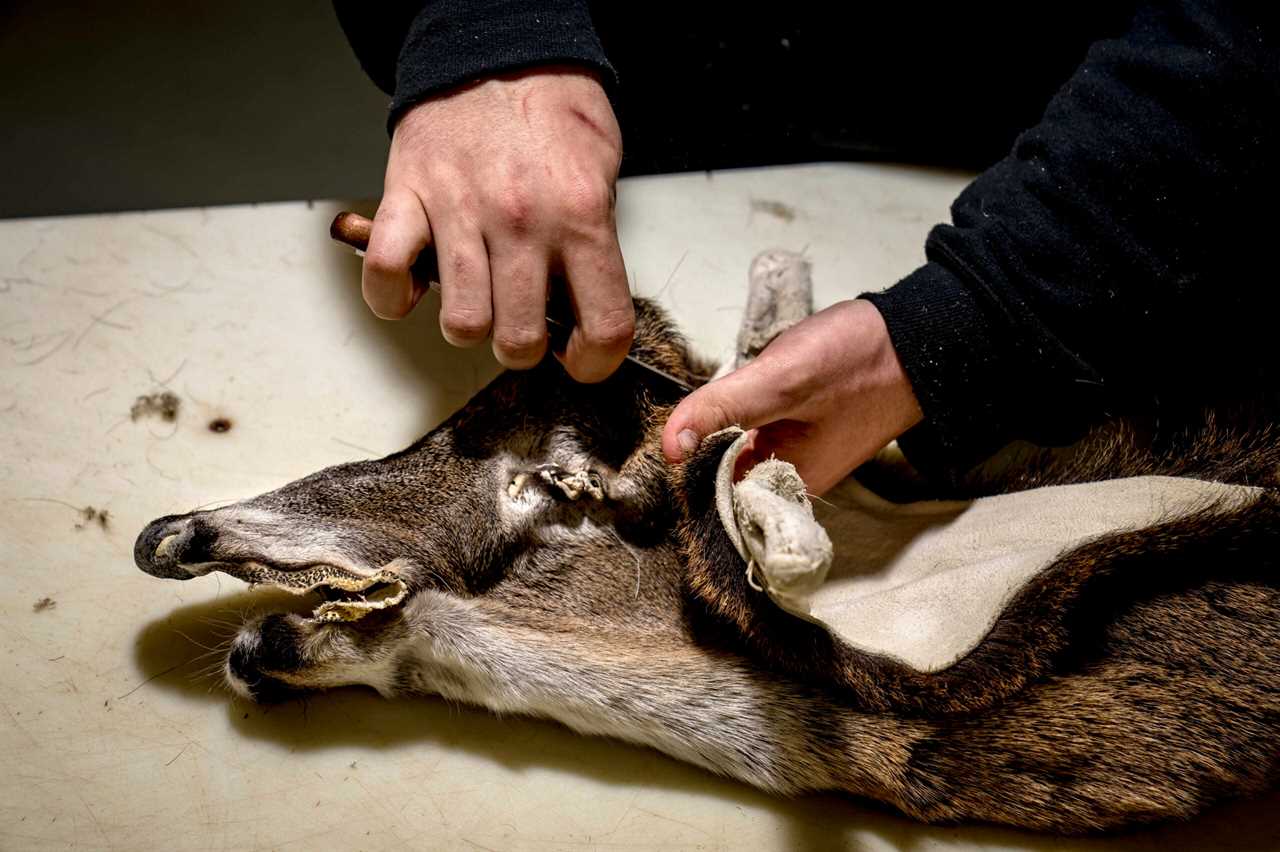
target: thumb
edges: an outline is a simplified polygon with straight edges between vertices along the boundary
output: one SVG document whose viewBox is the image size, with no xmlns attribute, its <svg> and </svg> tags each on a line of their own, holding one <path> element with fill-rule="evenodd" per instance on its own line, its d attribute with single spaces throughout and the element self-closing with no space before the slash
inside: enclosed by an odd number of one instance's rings
<svg viewBox="0 0 1280 852">
<path fill-rule="evenodd" d="M 730 426 L 753 429 L 785 416 L 784 401 L 766 379 L 767 371 L 762 369 L 758 360 L 694 391 L 676 407 L 664 428 L 662 446 L 665 458 L 671 463 L 677 463 L 688 457 L 706 436 Z"/>
</svg>

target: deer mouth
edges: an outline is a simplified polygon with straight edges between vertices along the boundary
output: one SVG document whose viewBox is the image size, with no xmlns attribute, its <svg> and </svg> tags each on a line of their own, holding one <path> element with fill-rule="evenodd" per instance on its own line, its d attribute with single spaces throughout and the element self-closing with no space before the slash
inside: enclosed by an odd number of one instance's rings
<svg viewBox="0 0 1280 852">
<path fill-rule="evenodd" d="M 321 602 L 314 608 L 311 619 L 318 622 L 350 622 L 358 620 L 373 612 L 397 606 L 405 600 L 409 591 L 407 584 L 397 575 L 394 563 L 367 576 L 339 566 L 324 564 L 315 564 L 286 571 L 254 561 L 213 563 L 210 568 L 248 583 L 252 586 L 266 585 L 300 595 L 316 594 Z"/>
</svg>

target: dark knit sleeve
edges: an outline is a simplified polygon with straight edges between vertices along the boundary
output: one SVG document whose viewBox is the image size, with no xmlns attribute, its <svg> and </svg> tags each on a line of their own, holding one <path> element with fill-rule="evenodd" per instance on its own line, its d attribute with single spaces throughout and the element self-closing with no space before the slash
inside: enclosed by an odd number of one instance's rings
<svg viewBox="0 0 1280 852">
<path fill-rule="evenodd" d="M 587 0 L 435 0 L 379 4 L 377 8 L 347 0 L 333 0 L 338 18 L 364 70 L 380 88 L 392 95 L 388 127 L 391 131 L 404 111 L 435 94 L 478 79 L 533 66 L 555 64 L 581 65 L 595 72 L 612 95 L 616 78 L 595 31 Z"/>
<path fill-rule="evenodd" d="M 926 423 L 903 443 L 957 471 L 1018 437 L 1049 444 L 1070 440 L 1101 415 L 1154 407 L 1178 394 L 1206 399 L 1255 374 L 1260 358 L 1277 363 L 1271 338 L 1278 292 L 1269 211 L 1280 187 L 1280 44 L 1261 4 L 1155 3 L 1141 9 L 1124 37 L 1096 43 L 1074 75 L 1051 101 L 1039 124 L 1019 137 L 1010 155 L 977 178 L 953 203 L 951 224 L 936 227 L 925 242 L 927 264 L 883 293 L 866 295 L 881 312 L 924 412 Z"/>
<path fill-rule="evenodd" d="M 333 0 L 336 17 L 362 69 L 379 88 L 389 95 L 394 95 L 395 89 L 397 61 L 410 26 L 423 7 L 423 0 L 386 0 L 374 9 L 361 0 Z"/>
</svg>

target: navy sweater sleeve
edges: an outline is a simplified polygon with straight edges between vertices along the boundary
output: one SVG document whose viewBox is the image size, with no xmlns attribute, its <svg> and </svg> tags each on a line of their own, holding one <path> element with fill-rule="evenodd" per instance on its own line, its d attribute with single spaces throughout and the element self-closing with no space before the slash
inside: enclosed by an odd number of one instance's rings
<svg viewBox="0 0 1280 852">
<path fill-rule="evenodd" d="M 594 28 L 586 0 L 443 0 L 392 3 L 374 10 L 353 0 L 333 0 L 340 22 L 364 69 L 378 86 L 392 95 L 388 128 L 393 129 L 400 116 L 408 109 L 435 94 L 475 80 L 538 65 L 567 64 L 583 66 L 595 72 L 607 89 L 613 90 L 614 75 Z"/>
<path fill-rule="evenodd" d="M 1171 2 L 1146 5 L 1123 37 L 1094 44 L 1083 63 L 1048 106 L 1039 124 L 1019 137 L 1010 155 L 978 177 L 953 203 L 952 224 L 935 227 L 925 245 L 927 264 L 883 293 L 865 295 L 880 311 L 927 419 L 902 445 L 910 457 L 935 473 L 954 474 L 1016 437 L 1050 444 L 1070 440 L 1102 414 L 1151 409 L 1179 395 L 1204 401 L 1236 382 L 1258 381 L 1259 368 L 1278 363 L 1273 337 L 1277 288 L 1270 212 L 1280 199 L 1280 46 L 1272 22 L 1259 19 L 1266 4 Z"/>
<path fill-rule="evenodd" d="M 934 228 L 925 245 L 926 264 L 884 293 L 866 295 L 881 312 L 927 419 L 902 442 L 912 460 L 933 474 L 955 474 L 1016 437 L 1043 443 L 1065 443 L 1106 414 L 1156 410 L 1179 401 L 1193 402 L 1257 382 L 1276 382 L 1275 330 L 1278 295 L 1270 211 L 1280 200 L 1280 39 L 1269 4 L 1164 0 L 1144 3 L 1122 35 L 1095 43 L 1035 126 L 1018 137 L 1010 154 L 974 181 L 952 206 L 952 223 Z M 615 78 L 592 22 L 587 0 L 391 0 L 374 14 L 350 0 L 335 0 L 340 19 L 365 70 L 392 98 L 391 126 L 408 107 L 438 92 L 499 72 L 564 61 L 596 70 L 615 97 Z M 813 62 L 827 78 L 803 82 L 804 92 L 822 92 L 821 112 L 838 114 L 847 91 L 849 120 L 856 121 L 857 86 L 894 87 L 895 79 L 845 79 L 840 56 Z M 963 62 L 934 83 L 960 101 L 1003 97 L 989 75 L 980 91 L 968 82 Z M 952 116 L 930 145 L 939 151 L 965 134 Z M 621 9 L 602 22 L 616 40 L 634 37 Z M 970 46 L 976 53 L 999 47 L 997 36 Z M 664 62 L 645 47 L 635 62 Z M 644 82 L 645 66 L 627 72 L 634 82 Z"/>
</svg>

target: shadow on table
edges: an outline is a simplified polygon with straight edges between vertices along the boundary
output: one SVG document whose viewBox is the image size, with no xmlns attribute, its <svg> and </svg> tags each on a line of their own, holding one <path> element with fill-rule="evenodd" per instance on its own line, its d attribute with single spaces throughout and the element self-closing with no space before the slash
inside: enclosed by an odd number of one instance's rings
<svg viewBox="0 0 1280 852">
<path fill-rule="evenodd" d="M 880 848 L 919 850 L 956 845 L 1051 850 L 1280 849 L 1280 794 L 1219 807 L 1192 823 L 1171 825 L 1104 838 L 1056 838 L 989 826 L 932 826 L 915 823 L 878 805 L 835 794 L 782 799 L 676 761 L 651 750 L 609 740 L 579 736 L 555 723 L 520 717 L 499 718 L 485 711 L 428 699 L 385 700 L 369 690 L 354 688 L 335 690 L 298 701 L 266 707 L 240 702 L 218 685 L 218 675 L 199 673 L 222 660 L 221 654 L 205 651 L 226 646 L 239 623 L 259 611 L 307 611 L 303 599 L 278 590 L 259 590 L 183 607 L 143 628 L 136 642 L 136 661 L 142 672 L 159 673 L 150 686 L 174 691 L 191 701 L 224 706 L 236 731 L 243 737 L 271 742 L 294 753 L 350 747 L 389 749 L 417 742 L 464 751 L 517 772 L 530 766 L 577 774 L 596 783 L 620 787 L 662 788 L 722 799 L 742 807 L 774 813 L 781 831 L 783 847 L 798 850 Z"/>
</svg>

